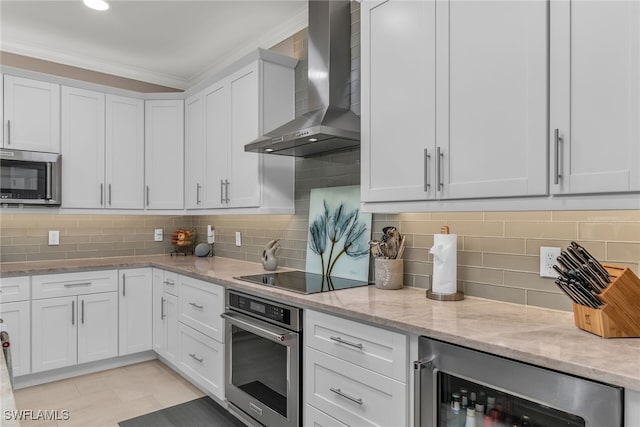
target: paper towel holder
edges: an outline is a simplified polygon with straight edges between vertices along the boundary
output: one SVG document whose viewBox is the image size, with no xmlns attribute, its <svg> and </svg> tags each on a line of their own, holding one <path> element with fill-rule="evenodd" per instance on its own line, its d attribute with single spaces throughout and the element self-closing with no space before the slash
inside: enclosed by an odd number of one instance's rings
<svg viewBox="0 0 640 427">
<path fill-rule="evenodd" d="M 464 293 L 461 291 L 457 291 L 454 293 L 443 293 L 433 292 L 430 288 L 426 292 L 426 298 L 439 301 L 459 301 L 464 299 Z M 444 225 L 441 229 L 441 234 L 449 234 L 449 227 Z"/>
</svg>

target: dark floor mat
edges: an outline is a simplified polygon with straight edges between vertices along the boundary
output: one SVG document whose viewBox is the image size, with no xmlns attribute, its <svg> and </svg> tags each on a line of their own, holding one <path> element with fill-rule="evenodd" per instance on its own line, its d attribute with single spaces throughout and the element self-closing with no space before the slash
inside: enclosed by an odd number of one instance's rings
<svg viewBox="0 0 640 427">
<path fill-rule="evenodd" d="M 232 427 L 236 426 L 241 427 L 245 425 L 217 403 L 207 396 L 201 398 L 124 421 L 118 423 L 120 427 Z"/>
</svg>

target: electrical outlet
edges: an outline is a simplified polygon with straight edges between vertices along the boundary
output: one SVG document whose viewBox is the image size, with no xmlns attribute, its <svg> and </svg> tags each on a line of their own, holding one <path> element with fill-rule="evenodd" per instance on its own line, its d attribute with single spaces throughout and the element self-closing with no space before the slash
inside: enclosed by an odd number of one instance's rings
<svg viewBox="0 0 640 427">
<path fill-rule="evenodd" d="M 163 239 L 163 229 L 161 228 L 157 229 L 155 229 L 154 234 L 154 241 L 162 241 Z"/>
<path fill-rule="evenodd" d="M 236 233 L 235 231 L 235 245 L 239 247 L 241 246 L 241 234 L 238 230 Z"/>
<path fill-rule="evenodd" d="M 48 236 L 48 245 L 52 246 L 55 245 L 59 245 L 59 231 L 57 230 L 50 230 Z"/>
<path fill-rule="evenodd" d="M 549 277 L 554 278 L 558 277 L 558 274 L 553 268 L 557 261 L 556 262 L 557 257 L 561 254 L 561 248 L 557 247 L 540 247 L 540 277 Z"/>
</svg>

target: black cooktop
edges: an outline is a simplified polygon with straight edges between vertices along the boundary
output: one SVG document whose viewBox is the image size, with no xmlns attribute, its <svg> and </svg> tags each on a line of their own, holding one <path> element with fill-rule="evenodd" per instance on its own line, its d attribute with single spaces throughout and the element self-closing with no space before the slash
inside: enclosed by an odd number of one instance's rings
<svg viewBox="0 0 640 427">
<path fill-rule="evenodd" d="M 298 271 L 286 271 L 288 272 L 271 273 L 236 277 L 236 279 L 247 281 L 252 283 L 270 286 L 305 294 L 310 294 L 330 291 L 349 288 L 369 285 L 368 282 L 336 277 L 324 277 L 320 274 Z"/>
</svg>

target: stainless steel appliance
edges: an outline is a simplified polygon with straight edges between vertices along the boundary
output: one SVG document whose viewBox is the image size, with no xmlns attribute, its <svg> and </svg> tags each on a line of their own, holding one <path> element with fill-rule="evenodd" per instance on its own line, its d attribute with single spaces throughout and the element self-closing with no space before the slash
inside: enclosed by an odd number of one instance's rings
<svg viewBox="0 0 640 427">
<path fill-rule="evenodd" d="M 61 204 L 61 158 L 60 154 L 5 149 L 0 149 L 0 204 L 20 204 L 57 206 Z"/>
<path fill-rule="evenodd" d="M 226 320 L 225 333 L 225 359 L 226 363 L 225 382 L 226 396 L 231 410 L 242 418 L 248 416 L 267 427 L 274 426 L 300 426 L 301 359 L 302 329 L 301 309 L 232 290 L 226 290 L 227 311 L 221 315 Z"/>
<path fill-rule="evenodd" d="M 360 118 L 350 110 L 351 52 L 350 46 L 351 28 L 350 0 L 314 0 L 308 2 L 309 14 L 308 33 L 309 37 L 308 62 L 308 112 L 277 128 L 245 146 L 247 152 L 267 153 L 303 157 L 360 146 Z"/>
<path fill-rule="evenodd" d="M 584 427 L 621 427 L 623 418 L 623 389 L 485 353 L 427 338 L 422 336 L 419 340 L 419 360 L 414 362 L 415 398 L 415 426 L 484 426 L 488 424 L 492 426 Z M 475 410 L 466 412 L 471 406 Z"/>
</svg>

